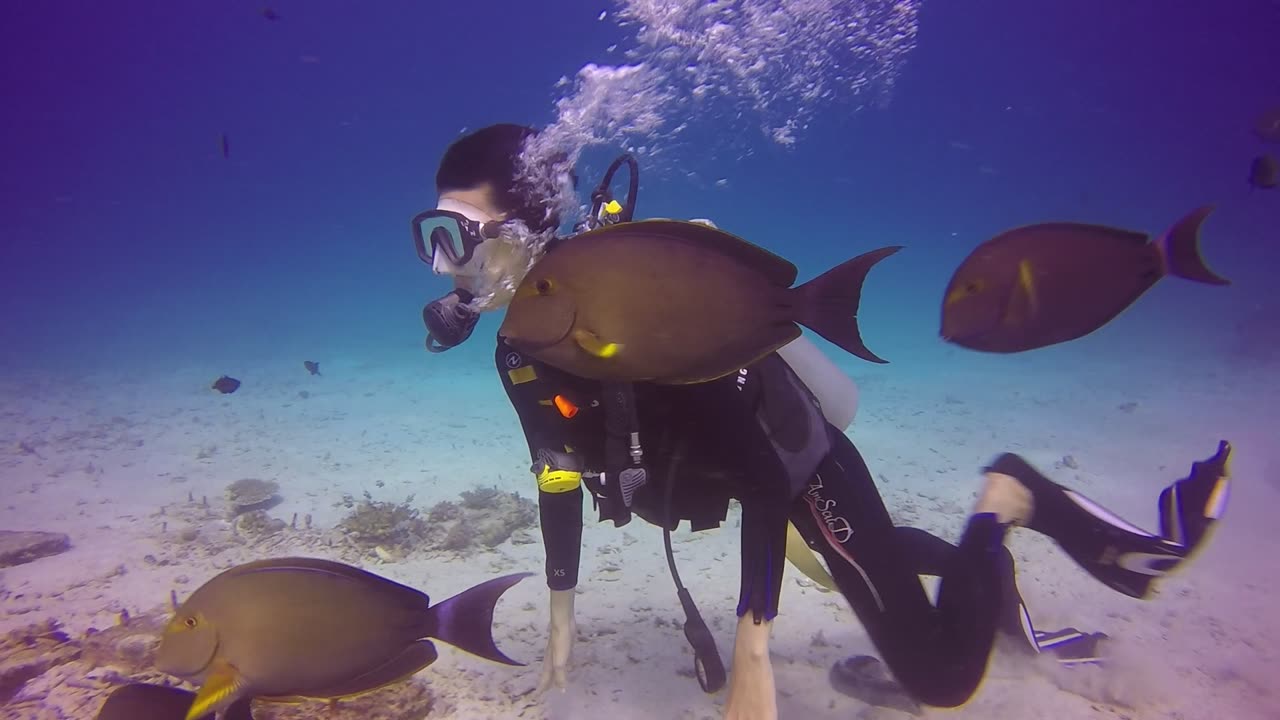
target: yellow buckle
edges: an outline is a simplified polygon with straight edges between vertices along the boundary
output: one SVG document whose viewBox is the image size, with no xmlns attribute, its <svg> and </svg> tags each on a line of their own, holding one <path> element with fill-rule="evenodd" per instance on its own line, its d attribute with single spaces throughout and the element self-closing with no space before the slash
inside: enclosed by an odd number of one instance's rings
<svg viewBox="0 0 1280 720">
<path fill-rule="evenodd" d="M 554 470 L 548 465 L 544 465 L 544 469 L 537 476 L 538 491 L 556 494 L 569 492 L 579 487 L 581 483 L 582 473 L 566 470 Z"/>
</svg>

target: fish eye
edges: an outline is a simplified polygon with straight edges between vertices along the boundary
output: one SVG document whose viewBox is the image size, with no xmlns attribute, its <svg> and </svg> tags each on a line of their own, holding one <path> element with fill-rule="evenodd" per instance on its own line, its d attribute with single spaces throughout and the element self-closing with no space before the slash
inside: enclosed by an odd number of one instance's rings
<svg viewBox="0 0 1280 720">
<path fill-rule="evenodd" d="M 535 284 L 535 289 L 539 295 L 548 295 L 552 290 L 552 284 L 550 280 L 544 278 L 538 280 Z"/>
<path fill-rule="evenodd" d="M 186 628 L 190 629 L 194 629 L 197 627 L 198 623 L 197 619 L 193 616 L 189 616 L 184 619 L 183 623 Z"/>
</svg>

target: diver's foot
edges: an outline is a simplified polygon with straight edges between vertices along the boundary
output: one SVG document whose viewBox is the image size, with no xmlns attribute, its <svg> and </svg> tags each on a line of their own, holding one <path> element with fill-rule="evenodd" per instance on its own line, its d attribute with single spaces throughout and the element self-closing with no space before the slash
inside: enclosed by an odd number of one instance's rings
<svg viewBox="0 0 1280 720">
<path fill-rule="evenodd" d="M 841 693 L 859 700 L 869 705 L 884 707 L 919 716 L 923 714 L 922 706 L 893 678 L 880 660 L 871 656 L 853 655 L 835 662 L 829 672 L 829 681 L 834 689 Z"/>
<path fill-rule="evenodd" d="M 996 472 L 987 472 L 984 486 L 974 507 L 973 514 L 993 513 L 1000 524 L 1020 526 L 1025 525 L 1031 520 L 1034 510 L 1034 496 L 1031 490 L 1013 476 Z"/>
<path fill-rule="evenodd" d="M 1041 652 L 1053 657 L 1063 666 L 1098 665 L 1104 663 L 1106 646 L 1110 638 L 1104 633 L 1083 633 L 1072 627 L 1053 632 L 1035 631 L 1035 638 Z"/>
</svg>

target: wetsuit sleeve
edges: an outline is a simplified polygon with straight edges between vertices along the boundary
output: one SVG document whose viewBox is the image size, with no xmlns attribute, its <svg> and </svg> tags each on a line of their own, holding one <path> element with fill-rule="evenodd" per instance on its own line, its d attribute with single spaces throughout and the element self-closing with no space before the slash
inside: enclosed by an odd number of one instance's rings
<svg viewBox="0 0 1280 720">
<path fill-rule="evenodd" d="M 573 429 L 558 419 L 559 415 L 552 399 L 557 396 L 558 372 L 518 353 L 499 340 L 496 362 L 504 387 L 521 423 L 529 447 L 533 473 L 540 478 L 538 497 L 540 523 L 546 557 L 546 574 L 548 587 L 553 590 L 569 590 L 577 585 L 581 550 L 583 491 L 581 485 L 581 468 L 564 470 L 548 467 L 556 463 L 546 453 L 562 453 L 575 442 Z M 558 473 L 557 482 L 543 482 L 551 473 Z M 539 459 L 551 459 L 550 464 Z"/>
</svg>

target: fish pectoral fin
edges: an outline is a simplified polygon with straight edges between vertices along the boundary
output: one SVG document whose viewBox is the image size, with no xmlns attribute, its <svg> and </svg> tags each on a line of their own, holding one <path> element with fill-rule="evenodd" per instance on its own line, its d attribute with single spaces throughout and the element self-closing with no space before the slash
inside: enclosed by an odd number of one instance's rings
<svg viewBox="0 0 1280 720">
<path fill-rule="evenodd" d="M 616 357 L 623 348 L 622 344 L 606 341 L 594 333 L 583 329 L 573 329 L 572 334 L 573 340 L 582 350 L 595 357 L 606 359 Z"/>
<path fill-rule="evenodd" d="M 1003 324 L 1008 327 L 1018 327 L 1026 324 L 1038 314 L 1039 308 L 1036 284 L 1033 269 L 1030 261 L 1023 259 L 1018 266 L 1018 276 L 1013 288 L 1002 319 Z"/>
<path fill-rule="evenodd" d="M 197 720 L 230 706 L 246 692 L 248 683 L 235 667 L 226 662 L 219 662 L 208 674 L 185 717 L 185 720 Z"/>
</svg>

